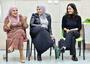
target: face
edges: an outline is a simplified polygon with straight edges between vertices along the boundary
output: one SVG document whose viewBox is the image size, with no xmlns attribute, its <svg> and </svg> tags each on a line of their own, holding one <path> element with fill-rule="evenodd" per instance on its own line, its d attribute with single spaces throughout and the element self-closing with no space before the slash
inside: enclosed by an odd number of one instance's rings
<svg viewBox="0 0 90 64">
<path fill-rule="evenodd" d="M 42 8 L 37 7 L 37 12 L 40 16 L 41 15 L 44 13 Z"/>
<path fill-rule="evenodd" d="M 11 15 L 15 17 L 18 15 L 18 9 L 17 8 L 13 8 L 11 11 Z"/>
<path fill-rule="evenodd" d="M 74 9 L 70 6 L 68 6 L 67 10 L 68 14 L 73 14 L 74 13 Z"/>
</svg>

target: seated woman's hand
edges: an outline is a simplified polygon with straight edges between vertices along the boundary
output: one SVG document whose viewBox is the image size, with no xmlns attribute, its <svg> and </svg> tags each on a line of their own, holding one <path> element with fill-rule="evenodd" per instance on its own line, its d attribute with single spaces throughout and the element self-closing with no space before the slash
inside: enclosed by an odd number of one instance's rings
<svg viewBox="0 0 90 64">
<path fill-rule="evenodd" d="M 63 29 L 68 33 L 69 31 L 70 33 L 70 30 L 66 28 Z"/>
<path fill-rule="evenodd" d="M 23 19 L 27 20 L 27 17 L 25 16 L 23 16 Z"/>
<path fill-rule="evenodd" d="M 9 21 L 7 25 L 7 26 L 9 29 L 11 25 L 11 21 Z"/>
<path fill-rule="evenodd" d="M 75 29 L 70 29 L 70 31 L 74 31 L 79 29 L 77 28 L 73 28 Z"/>
<path fill-rule="evenodd" d="M 66 31 L 67 33 L 71 31 L 72 30 L 67 29 Z"/>
</svg>

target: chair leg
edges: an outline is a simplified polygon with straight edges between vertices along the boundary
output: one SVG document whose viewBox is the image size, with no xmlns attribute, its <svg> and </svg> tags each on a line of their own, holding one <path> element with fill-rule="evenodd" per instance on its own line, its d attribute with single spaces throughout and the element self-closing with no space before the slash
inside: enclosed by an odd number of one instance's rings
<svg viewBox="0 0 90 64">
<path fill-rule="evenodd" d="M 26 53 L 26 57 L 28 57 L 28 52 L 30 48 L 28 47 L 30 47 L 29 44 L 29 40 L 27 40 L 27 44 Z"/>
<path fill-rule="evenodd" d="M 85 60 L 85 40 L 83 40 L 83 60 Z"/>
<path fill-rule="evenodd" d="M 34 60 L 36 60 L 36 56 L 35 47 L 34 48 Z M 31 51 L 30 56 L 32 56 L 32 45 L 33 43 L 31 41 L 31 49 L 30 47 Z"/>
<path fill-rule="evenodd" d="M 31 50 L 30 56 L 32 56 L 32 43 L 31 41 L 31 46 L 30 50 Z"/>
<path fill-rule="evenodd" d="M 81 56 L 81 41 L 79 41 L 78 44 L 79 52 L 79 56 Z"/>
<path fill-rule="evenodd" d="M 8 43 L 6 39 L 6 63 L 8 60 Z"/>
<path fill-rule="evenodd" d="M 50 47 L 50 56 L 51 58 L 52 48 L 52 47 Z"/>
<path fill-rule="evenodd" d="M 57 59 L 57 51 L 55 49 L 55 59 Z"/>
<path fill-rule="evenodd" d="M 62 61 L 63 59 L 63 52 L 62 54 Z"/>
<path fill-rule="evenodd" d="M 84 24 L 82 24 L 83 36 L 83 60 L 85 60 L 85 47 L 86 49 L 85 42 L 85 33 Z"/>
<path fill-rule="evenodd" d="M 36 60 L 36 56 L 35 47 L 34 48 L 34 60 Z"/>
<path fill-rule="evenodd" d="M 28 60 L 29 62 L 30 60 L 30 55 L 31 51 L 30 53 L 30 47 L 29 40 L 27 40 L 27 46 L 26 53 L 26 57 Z"/>
</svg>

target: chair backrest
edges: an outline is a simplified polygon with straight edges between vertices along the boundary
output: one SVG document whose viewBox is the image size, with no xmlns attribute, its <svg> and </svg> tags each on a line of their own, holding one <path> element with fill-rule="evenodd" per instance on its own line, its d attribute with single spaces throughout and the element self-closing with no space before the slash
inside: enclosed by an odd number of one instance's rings
<svg viewBox="0 0 90 64">
<path fill-rule="evenodd" d="M 81 34 L 83 38 L 84 41 L 85 39 L 85 31 L 84 24 L 82 24 L 82 32 L 81 30 L 82 33 Z"/>
</svg>

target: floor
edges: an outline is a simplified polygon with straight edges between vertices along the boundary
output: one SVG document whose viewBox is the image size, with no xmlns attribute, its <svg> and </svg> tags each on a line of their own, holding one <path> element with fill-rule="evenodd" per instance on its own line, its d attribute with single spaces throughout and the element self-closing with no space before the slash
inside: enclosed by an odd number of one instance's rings
<svg viewBox="0 0 90 64">
<path fill-rule="evenodd" d="M 77 56 L 79 61 L 76 62 L 71 60 L 71 56 L 69 55 L 69 51 L 66 51 L 64 55 L 64 60 L 62 62 L 61 57 L 59 59 L 55 60 L 55 57 L 54 57 L 54 50 L 52 51 L 52 56 L 51 57 L 49 56 L 49 50 L 42 55 L 42 58 L 43 60 L 39 62 L 39 61 L 36 61 L 33 59 L 33 54 L 30 61 L 27 60 L 25 60 L 25 63 L 22 64 L 90 64 L 90 51 L 86 50 L 86 59 L 84 60 L 83 59 L 82 56 L 78 56 L 78 51 L 77 51 Z M 0 50 L 0 64 L 21 64 L 19 61 L 19 53 L 18 50 L 16 50 L 13 52 L 12 53 L 9 53 L 9 59 L 8 62 L 5 61 L 5 59 L 3 59 L 3 56 L 5 56 L 5 50 Z M 24 51 L 24 53 L 27 53 Z M 26 55 L 26 54 L 25 55 Z M 81 55 L 82 55 L 82 54 Z"/>
</svg>

